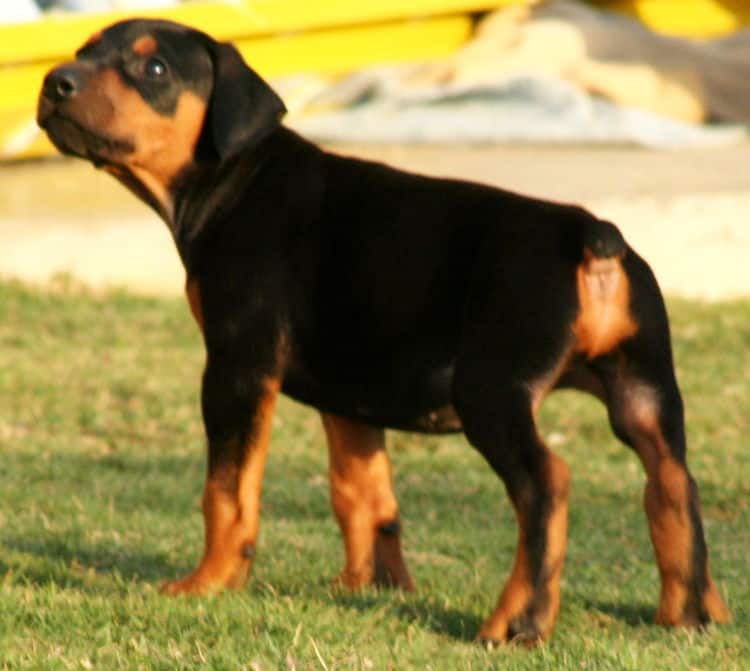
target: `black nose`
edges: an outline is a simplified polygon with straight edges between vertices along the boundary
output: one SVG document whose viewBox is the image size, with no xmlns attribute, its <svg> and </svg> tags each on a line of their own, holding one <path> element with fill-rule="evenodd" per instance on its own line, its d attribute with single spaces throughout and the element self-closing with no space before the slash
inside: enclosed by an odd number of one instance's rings
<svg viewBox="0 0 750 671">
<path fill-rule="evenodd" d="M 82 79 L 81 74 L 75 68 L 68 66 L 61 66 L 51 71 L 44 80 L 43 91 L 45 96 L 50 99 L 57 102 L 68 100 L 75 97 L 82 88 Z"/>
</svg>

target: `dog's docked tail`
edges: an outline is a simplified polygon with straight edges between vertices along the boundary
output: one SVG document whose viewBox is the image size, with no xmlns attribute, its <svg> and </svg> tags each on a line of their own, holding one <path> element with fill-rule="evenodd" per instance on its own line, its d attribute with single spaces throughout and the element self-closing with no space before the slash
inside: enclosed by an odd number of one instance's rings
<svg viewBox="0 0 750 671">
<path fill-rule="evenodd" d="M 582 243 L 585 255 L 602 259 L 608 259 L 614 257 L 622 258 L 626 252 L 627 245 L 619 229 L 612 223 L 589 216 L 582 224 Z"/>
<path fill-rule="evenodd" d="M 611 352 L 624 340 L 632 336 L 639 330 L 630 310 L 630 291 L 629 280 L 621 262 L 629 249 L 617 227 L 610 223 L 588 216 L 582 228 L 582 259 L 577 268 L 577 289 L 579 300 L 579 313 L 573 328 L 577 341 L 577 350 L 591 359 Z"/>
</svg>

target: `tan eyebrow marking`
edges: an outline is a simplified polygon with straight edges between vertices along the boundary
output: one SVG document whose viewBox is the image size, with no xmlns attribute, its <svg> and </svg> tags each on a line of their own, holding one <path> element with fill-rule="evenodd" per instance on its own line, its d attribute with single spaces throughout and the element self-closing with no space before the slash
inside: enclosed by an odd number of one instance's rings
<svg viewBox="0 0 750 671">
<path fill-rule="evenodd" d="M 132 45 L 132 49 L 135 54 L 141 56 L 147 56 L 155 53 L 158 49 L 158 44 L 155 38 L 149 35 L 144 35 L 136 40 Z"/>
</svg>

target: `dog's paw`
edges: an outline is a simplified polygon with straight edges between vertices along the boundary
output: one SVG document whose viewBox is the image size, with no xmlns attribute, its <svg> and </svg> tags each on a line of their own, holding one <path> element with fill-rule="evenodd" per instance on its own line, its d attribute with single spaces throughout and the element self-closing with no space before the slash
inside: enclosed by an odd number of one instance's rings
<svg viewBox="0 0 750 671">
<path fill-rule="evenodd" d="M 160 592 L 168 596 L 189 595 L 204 595 L 214 593 L 220 591 L 222 587 L 219 585 L 212 585 L 202 580 L 194 573 L 184 578 L 165 582 L 161 585 Z"/>
<path fill-rule="evenodd" d="M 192 573 L 181 579 L 165 582 L 161 587 L 161 593 L 169 596 L 184 595 L 206 595 L 218 593 L 226 589 L 236 590 L 241 589 L 247 584 L 250 570 L 250 560 L 245 560 L 229 566 L 225 564 L 218 567 L 202 565 Z"/>
<path fill-rule="evenodd" d="M 531 648 L 543 643 L 551 635 L 556 617 L 556 609 L 539 611 L 528 608 L 515 615 L 502 611 L 496 612 L 482 625 L 477 638 L 478 642 L 489 650 L 504 644 L 513 644 Z"/>
<path fill-rule="evenodd" d="M 532 647 L 540 643 L 544 640 L 544 635 L 535 619 L 528 615 L 523 615 L 511 620 L 508 626 L 507 640 L 512 643 L 522 645 L 526 647 Z"/>
<path fill-rule="evenodd" d="M 667 600 L 661 603 L 655 618 L 656 623 L 665 626 L 671 626 L 702 629 L 712 623 L 725 624 L 731 621 L 730 611 L 724 603 L 715 586 L 712 584 L 700 600 L 695 599 L 691 600 L 681 609 L 674 608 Z"/>
</svg>

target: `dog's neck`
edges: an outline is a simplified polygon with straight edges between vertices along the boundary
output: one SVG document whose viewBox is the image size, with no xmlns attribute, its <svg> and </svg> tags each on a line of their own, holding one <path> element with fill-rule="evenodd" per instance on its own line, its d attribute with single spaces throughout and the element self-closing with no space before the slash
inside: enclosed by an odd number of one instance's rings
<svg viewBox="0 0 750 671">
<path fill-rule="evenodd" d="M 269 145 L 272 141 L 273 134 L 223 161 L 214 160 L 198 161 L 187 167 L 170 187 L 168 193 L 170 208 L 154 207 L 170 229 L 183 264 L 189 274 L 197 263 L 201 248 L 215 233 L 220 223 L 252 187 L 253 183 L 262 172 L 270 157 Z"/>
<path fill-rule="evenodd" d="M 283 126 L 278 127 L 253 145 L 222 161 L 215 158 L 197 159 L 183 169 L 168 187 L 157 189 L 139 173 L 125 167 L 109 166 L 105 168 L 139 198 L 153 209 L 169 228 L 186 272 L 191 276 L 199 266 L 203 248 L 221 233 L 224 224 L 232 218 L 232 212 L 244 202 L 251 203 L 254 198 L 265 198 L 263 187 L 264 174 L 281 165 L 292 165 L 297 169 L 292 172 L 283 169 L 284 176 L 299 182 L 302 189 L 306 182 L 305 174 L 315 173 L 314 181 L 319 182 L 322 178 L 319 168 L 306 169 L 310 154 L 320 155 L 324 153 L 314 145 Z M 279 163 L 273 160 L 281 154 L 287 155 L 287 160 Z M 248 204 L 248 216 L 252 215 L 252 206 Z"/>
<path fill-rule="evenodd" d="M 174 215 L 172 198 L 167 188 L 147 173 L 129 166 L 114 163 L 102 165 L 103 170 L 110 174 L 141 200 L 150 207 L 165 221 L 169 224 Z"/>
<path fill-rule="evenodd" d="M 183 264 L 189 273 L 195 263 L 199 248 L 212 233 L 214 228 L 237 203 L 261 171 L 265 163 L 262 156 L 258 156 L 254 150 L 240 154 L 220 163 L 200 165 L 183 175 L 171 190 L 173 209 L 172 216 L 164 218 L 172 234 Z"/>
</svg>

